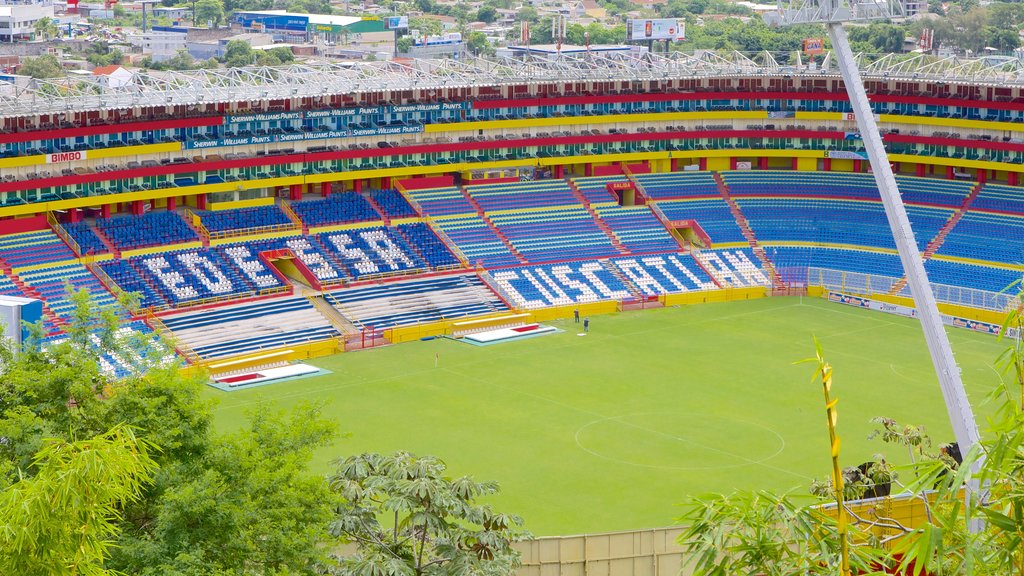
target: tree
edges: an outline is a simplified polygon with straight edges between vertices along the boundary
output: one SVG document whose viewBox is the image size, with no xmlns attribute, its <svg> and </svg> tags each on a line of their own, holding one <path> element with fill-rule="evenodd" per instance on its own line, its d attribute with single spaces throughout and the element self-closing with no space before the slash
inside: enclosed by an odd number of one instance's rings
<svg viewBox="0 0 1024 576">
<path fill-rule="evenodd" d="M 52 18 L 45 17 L 36 21 L 33 27 L 35 35 L 40 37 L 45 40 L 58 36 L 60 32 Z"/>
<path fill-rule="evenodd" d="M 398 53 L 403 54 L 408 53 L 411 48 L 414 44 L 414 39 L 410 36 L 403 36 L 398 39 L 396 45 L 396 49 Z"/>
<path fill-rule="evenodd" d="M 539 21 L 539 14 L 536 8 L 527 4 L 517 11 L 516 18 L 517 21 L 526 21 L 532 23 Z"/>
<path fill-rule="evenodd" d="M 119 426 L 104 434 L 87 440 L 72 442 L 49 439 L 33 459 L 34 475 L 22 478 L 0 492 L 0 573 L 28 576 L 66 574 L 100 576 L 110 573 L 102 567 L 119 529 L 118 519 L 125 505 L 140 499 L 144 486 L 151 481 L 156 464 L 149 456 L 150 447 L 127 427 Z"/>
<path fill-rule="evenodd" d="M 332 8 L 329 0 L 291 0 L 287 7 L 291 12 L 320 14 L 332 14 Z"/>
<path fill-rule="evenodd" d="M 478 21 L 488 23 L 493 23 L 497 18 L 497 11 L 493 5 L 485 4 L 478 9 L 475 18 Z"/>
<path fill-rule="evenodd" d="M 194 574 L 307 574 L 327 560 L 320 544 L 328 539 L 327 527 L 331 519 L 331 509 L 340 503 L 321 476 L 309 473 L 308 466 L 313 451 L 333 439 L 334 426 L 323 418 L 319 406 L 305 405 L 287 414 L 272 412 L 260 404 L 250 416 L 247 429 L 211 441 L 205 452 L 192 459 L 178 462 L 158 478 L 158 484 L 166 487 L 153 509 L 132 509 L 133 516 L 147 519 L 145 525 L 136 524 L 113 559 L 114 566 L 127 573 L 143 576 L 186 576 Z"/>
<path fill-rule="evenodd" d="M 46 54 L 38 57 L 30 57 L 23 59 L 18 73 L 35 78 L 50 78 L 64 76 L 64 70 L 59 61 L 56 57 L 50 54 Z"/>
<path fill-rule="evenodd" d="M 213 27 L 219 26 L 224 17 L 224 8 L 221 0 L 197 0 L 195 4 L 195 16 L 196 22 L 204 24 L 208 22 L 212 23 Z"/>
<path fill-rule="evenodd" d="M 0 487 L 39 477 L 44 473 L 34 456 L 54 438 L 65 443 L 102 434 L 123 423 L 131 427 L 140 440 L 154 447 L 151 458 L 160 467 L 137 499 L 118 509 L 113 545 L 102 568 L 140 576 L 253 576 L 311 574 L 326 560 L 320 544 L 328 539 L 327 528 L 336 498 L 321 476 L 310 473 L 307 467 L 313 451 L 327 443 L 335 429 L 316 406 L 303 405 L 288 413 L 276 413 L 258 404 L 241 430 L 224 436 L 211 430 L 210 402 L 203 397 L 204 376 L 184 378 L 164 345 L 148 336 L 124 337 L 118 333 L 124 318 L 116 308 L 99 309 L 83 290 L 70 294 L 75 306 L 65 342 L 41 345 L 42 330 L 37 326 L 19 354 L 8 354 L 0 347 L 0 439 Z M 117 355 L 128 367 L 127 374 L 118 378 L 100 368 L 102 356 Z M 25 573 L 0 569 L 1 574 Z"/>
<path fill-rule="evenodd" d="M 467 46 L 470 52 L 475 55 L 493 55 L 495 51 L 484 33 L 477 31 L 469 33 L 467 40 Z"/>
<path fill-rule="evenodd" d="M 476 503 L 479 498 L 498 493 L 497 483 L 477 482 L 466 476 L 452 480 L 444 476 L 447 466 L 440 460 L 431 456 L 419 457 L 401 451 L 393 455 L 365 454 L 350 457 L 339 463 L 336 471 L 329 479 L 331 488 L 344 499 L 330 528 L 330 533 L 356 545 L 356 553 L 339 559 L 337 573 L 343 575 L 374 574 L 383 576 L 460 574 L 469 576 L 510 574 L 519 564 L 519 554 L 510 545 L 525 536 L 518 517 L 495 512 L 489 506 Z"/>
<path fill-rule="evenodd" d="M 97 67 L 119 64 L 123 61 L 124 55 L 119 49 L 111 47 L 107 42 L 103 41 L 93 43 L 89 44 L 86 53 L 86 59 L 92 64 Z"/>
<path fill-rule="evenodd" d="M 250 44 L 241 40 L 230 40 L 226 46 L 222 60 L 226 66 L 230 68 L 250 66 L 254 65 L 257 58 Z"/>
</svg>

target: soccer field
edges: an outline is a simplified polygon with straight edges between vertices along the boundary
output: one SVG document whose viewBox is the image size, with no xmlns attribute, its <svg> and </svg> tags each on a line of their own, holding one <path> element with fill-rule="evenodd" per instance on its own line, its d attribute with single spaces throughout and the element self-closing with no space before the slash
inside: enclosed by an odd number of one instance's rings
<svg viewBox="0 0 1024 576">
<path fill-rule="evenodd" d="M 557 535 L 671 526 L 686 495 L 756 488 L 805 491 L 812 478 L 825 478 L 831 466 L 820 382 L 812 382 L 813 364 L 793 364 L 814 354 L 812 336 L 817 336 L 834 367 L 844 466 L 857 465 L 883 450 L 879 441 L 868 441 L 872 416 L 890 416 L 902 422 L 924 424 L 937 442 L 953 440 L 940 391 L 916 320 L 805 298 L 789 297 L 630 312 L 592 318 L 590 335 L 580 337 L 571 321 L 553 322 L 562 333 L 479 348 L 443 338 L 313 360 L 332 374 L 227 393 L 209 389 L 209 395 L 217 398 L 216 425 L 225 432 L 239 426 L 246 411 L 261 399 L 283 408 L 301 401 L 321 400 L 346 436 L 318 454 L 314 465 L 326 474 L 334 459 L 359 452 L 404 450 L 443 457 L 453 474 L 499 481 L 503 493 L 492 501 L 497 509 L 522 515 L 534 535 Z M 980 402 L 999 380 L 991 365 L 1005 346 L 994 337 L 957 329 L 947 329 L 973 404 L 980 415 L 988 411 Z"/>
</svg>

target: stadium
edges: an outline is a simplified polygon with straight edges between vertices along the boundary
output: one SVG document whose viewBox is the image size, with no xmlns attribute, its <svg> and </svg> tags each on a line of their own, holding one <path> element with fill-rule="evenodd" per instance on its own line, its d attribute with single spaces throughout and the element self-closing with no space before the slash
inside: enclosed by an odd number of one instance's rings
<svg viewBox="0 0 1024 576">
<path fill-rule="evenodd" d="M 689 493 L 740 487 L 793 488 L 828 470 L 808 455 L 823 452 L 816 389 L 800 392 L 809 372 L 791 364 L 813 354 L 812 337 L 820 336 L 864 394 L 846 397 L 852 437 L 886 404 L 948 436 L 949 425 L 921 341 L 906 280 L 841 78 L 827 60 L 816 66 L 781 66 L 769 57 L 582 53 L 550 59 L 394 62 L 141 74 L 122 86 L 45 79 L 0 94 L 0 295 L 36 300 L 49 340 L 60 341 L 73 313 L 68 288 L 84 289 L 124 318 L 124 331 L 152 332 L 173 343 L 187 369 L 209 371 L 226 428 L 259 397 L 286 405 L 300 398 L 330 398 L 353 439 L 341 443 L 343 450 L 414 448 L 444 456 L 454 466 L 503 480 L 509 506 L 519 508 L 539 536 L 650 529 L 671 524 L 672 506 Z M 1024 97 L 1019 72 L 1001 63 L 914 55 L 864 61 L 862 73 L 929 277 L 972 397 L 1000 349 L 994 337 L 1013 297 L 1003 291 L 1021 277 L 1023 254 Z M 659 537 L 629 532 L 597 553 L 581 541 L 590 561 L 636 558 Z M 579 559 L 565 542 L 557 561 L 541 539 L 532 568 Z M 103 369 L 114 376 L 128 369 L 116 355 L 105 355 Z M 122 310 L 118 296 L 136 292 L 139 306 Z M 868 457 L 870 448 L 852 438 L 850 451 Z M 759 378 L 778 387 L 749 391 Z"/>
</svg>

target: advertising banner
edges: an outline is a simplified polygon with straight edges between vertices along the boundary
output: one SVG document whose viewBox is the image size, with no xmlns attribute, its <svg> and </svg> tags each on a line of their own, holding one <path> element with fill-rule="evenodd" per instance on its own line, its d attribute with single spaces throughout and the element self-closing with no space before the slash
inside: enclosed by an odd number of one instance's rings
<svg viewBox="0 0 1024 576">
<path fill-rule="evenodd" d="M 385 127 L 363 129 L 345 130 L 335 130 L 307 133 L 287 134 L 243 137 L 204 141 L 188 141 L 185 149 L 198 149 L 213 148 L 225 146 L 238 146 L 310 140 L 329 139 L 390 135 L 396 135 L 422 133 L 424 130 L 422 125 L 415 126 Z"/>
<path fill-rule="evenodd" d="M 639 20 L 628 20 L 627 29 L 629 33 L 630 40 L 634 41 L 647 40 L 685 40 L 685 21 L 674 19 L 641 19 Z"/>
<path fill-rule="evenodd" d="M 816 55 L 824 53 L 824 40 L 821 38 L 810 38 L 803 41 L 803 50 L 805 54 L 812 55 Z"/>
</svg>

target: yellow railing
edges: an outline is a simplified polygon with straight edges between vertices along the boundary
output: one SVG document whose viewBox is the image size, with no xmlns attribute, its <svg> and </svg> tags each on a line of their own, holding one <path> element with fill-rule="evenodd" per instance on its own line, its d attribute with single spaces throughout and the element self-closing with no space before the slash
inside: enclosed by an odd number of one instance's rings
<svg viewBox="0 0 1024 576">
<path fill-rule="evenodd" d="M 420 216 L 427 217 L 421 206 L 396 179 L 394 183 L 395 188 Z"/>
<path fill-rule="evenodd" d="M 190 209 L 185 207 L 185 217 L 199 233 L 205 243 L 209 243 L 210 239 L 210 234 L 202 222 L 201 218 Z"/>
<path fill-rule="evenodd" d="M 154 314 L 152 310 L 146 309 L 145 321 L 157 334 L 169 344 L 173 346 L 188 362 L 194 366 L 198 366 L 202 364 L 202 359 L 193 349 L 184 342 L 176 338 L 171 330 L 163 323 L 161 319 Z"/>
<path fill-rule="evenodd" d="M 321 298 L 309 295 L 304 296 L 318 312 L 343 336 L 347 333 L 346 327 L 337 322 L 334 315 L 340 313 L 335 309 L 328 309 L 329 305 Z"/>
<path fill-rule="evenodd" d="M 292 222 L 300 229 L 305 229 L 304 224 L 301 219 L 290 205 L 288 202 L 282 201 L 280 204 L 281 209 Z"/>
<path fill-rule="evenodd" d="M 443 230 L 435 226 L 432 219 L 428 217 L 424 217 L 424 221 L 427 225 L 435 234 L 456 257 L 461 262 L 463 267 L 471 267 L 468 258 L 448 236 Z"/>
<path fill-rule="evenodd" d="M 49 224 L 56 234 L 69 245 L 77 256 L 84 256 L 79 245 L 70 235 L 51 212 L 47 212 L 46 217 Z"/>
</svg>

